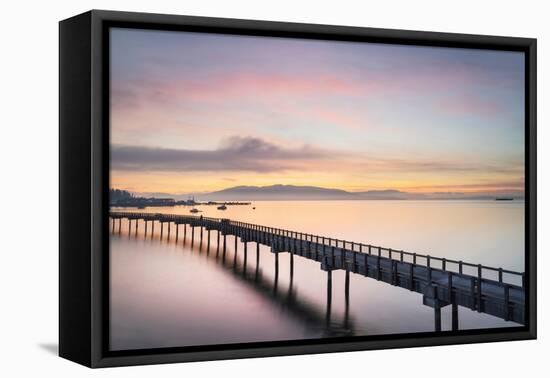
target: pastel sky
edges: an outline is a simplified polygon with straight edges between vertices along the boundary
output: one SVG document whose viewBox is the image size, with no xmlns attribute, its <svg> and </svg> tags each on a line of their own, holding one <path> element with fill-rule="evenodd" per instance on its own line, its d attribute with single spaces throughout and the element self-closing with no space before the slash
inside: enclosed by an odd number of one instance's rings
<svg viewBox="0 0 550 378">
<path fill-rule="evenodd" d="M 375 44 L 348 42 L 240 36 L 114 28 L 111 32 L 111 186 L 136 192 L 193 193 L 217 190 L 238 185 L 267 185 L 278 184 L 311 185 L 355 191 L 378 189 L 396 189 L 418 192 L 515 192 L 524 190 L 524 55 L 517 52 Z"/>
</svg>

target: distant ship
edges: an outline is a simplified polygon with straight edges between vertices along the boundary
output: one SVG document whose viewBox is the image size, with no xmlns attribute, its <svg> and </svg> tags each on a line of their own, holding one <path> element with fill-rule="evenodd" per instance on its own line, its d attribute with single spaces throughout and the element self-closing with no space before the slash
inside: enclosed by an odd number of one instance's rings
<svg viewBox="0 0 550 378">
<path fill-rule="evenodd" d="M 197 213 L 200 211 L 198 209 L 194 208 L 193 208 L 189 211 L 192 213 Z"/>
<path fill-rule="evenodd" d="M 226 210 L 227 208 L 228 207 L 224 204 L 222 205 L 217 207 L 218 210 Z"/>
<path fill-rule="evenodd" d="M 515 200 L 511 197 L 498 197 L 494 199 L 497 201 L 510 201 Z"/>
</svg>

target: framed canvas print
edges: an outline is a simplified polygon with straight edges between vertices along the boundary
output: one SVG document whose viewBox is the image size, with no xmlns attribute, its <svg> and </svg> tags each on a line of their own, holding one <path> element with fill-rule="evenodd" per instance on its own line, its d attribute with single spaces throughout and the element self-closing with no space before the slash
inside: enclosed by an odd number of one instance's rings
<svg viewBox="0 0 550 378">
<path fill-rule="evenodd" d="M 531 39 L 103 11 L 92 11 L 60 22 L 60 356 L 94 367 L 527 339 L 536 338 L 536 40 Z"/>
</svg>

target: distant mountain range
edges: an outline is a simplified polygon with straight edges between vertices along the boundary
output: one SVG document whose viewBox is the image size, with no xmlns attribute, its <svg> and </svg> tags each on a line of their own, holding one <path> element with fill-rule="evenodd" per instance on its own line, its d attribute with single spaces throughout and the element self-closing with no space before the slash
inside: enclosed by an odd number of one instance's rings
<svg viewBox="0 0 550 378">
<path fill-rule="evenodd" d="M 143 193 L 147 196 L 161 198 L 171 197 L 177 200 L 186 199 L 191 196 L 200 201 L 242 201 L 275 200 L 400 200 L 443 199 L 474 199 L 481 200 L 486 199 L 493 200 L 500 197 L 523 199 L 523 193 L 517 192 L 472 193 L 450 192 L 422 193 L 412 193 L 392 189 L 384 190 L 374 190 L 359 192 L 350 192 L 344 190 L 311 186 L 279 185 L 269 186 L 237 186 L 217 191 L 206 193 L 185 194 L 177 195 L 165 193 Z"/>
</svg>

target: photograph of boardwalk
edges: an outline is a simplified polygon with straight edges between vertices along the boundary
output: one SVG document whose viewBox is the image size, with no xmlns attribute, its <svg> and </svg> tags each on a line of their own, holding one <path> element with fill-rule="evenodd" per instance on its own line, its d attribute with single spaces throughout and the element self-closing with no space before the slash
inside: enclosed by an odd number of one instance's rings
<svg viewBox="0 0 550 378">
<path fill-rule="evenodd" d="M 515 327 L 525 325 L 525 223 L 524 54 L 506 51 L 200 33 L 112 28 L 110 34 L 109 349 L 114 351 L 157 348 L 422 333 Z"/>
</svg>

